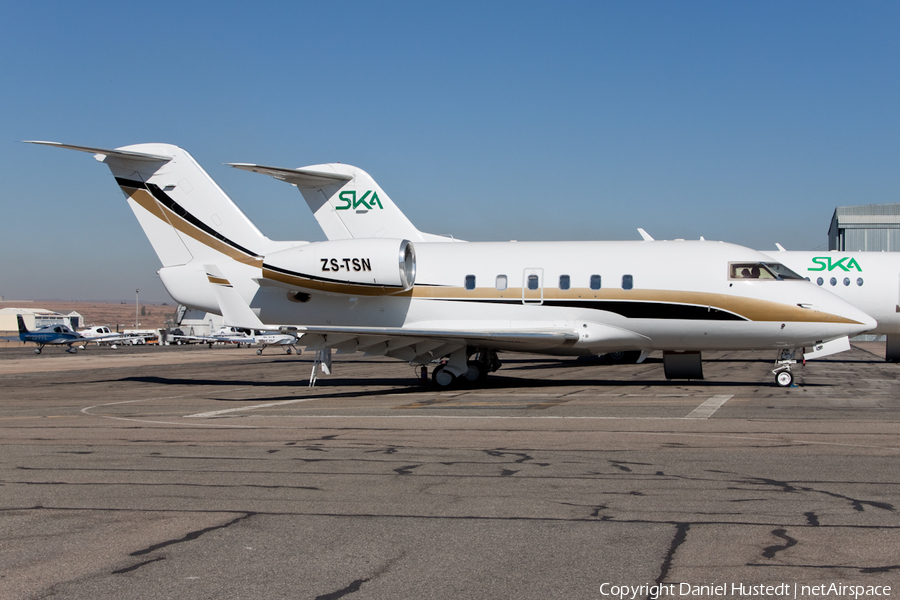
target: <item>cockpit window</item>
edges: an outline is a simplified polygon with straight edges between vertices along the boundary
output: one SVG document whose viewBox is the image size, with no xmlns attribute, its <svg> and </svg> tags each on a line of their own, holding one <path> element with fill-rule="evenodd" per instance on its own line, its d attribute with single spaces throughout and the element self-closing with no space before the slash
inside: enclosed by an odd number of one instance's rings
<svg viewBox="0 0 900 600">
<path fill-rule="evenodd" d="M 758 280 L 760 279 L 773 280 L 777 277 L 768 269 L 764 263 L 731 263 L 729 275 L 731 279 L 753 279 Z"/>
<path fill-rule="evenodd" d="M 786 280 L 805 280 L 805 278 L 790 269 L 781 263 L 765 263 L 766 267 L 773 272 L 779 279 Z"/>
<path fill-rule="evenodd" d="M 749 279 L 762 280 L 803 280 L 804 278 L 780 263 L 761 263 L 731 263 L 729 266 L 729 278 L 743 280 Z"/>
</svg>

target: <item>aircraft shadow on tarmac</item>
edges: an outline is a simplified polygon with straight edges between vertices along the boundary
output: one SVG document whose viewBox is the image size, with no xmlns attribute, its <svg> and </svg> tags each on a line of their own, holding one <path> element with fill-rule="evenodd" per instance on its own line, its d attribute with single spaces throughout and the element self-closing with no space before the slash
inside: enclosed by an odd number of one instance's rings
<svg viewBox="0 0 900 600">
<path fill-rule="evenodd" d="M 667 380 L 661 378 L 625 380 L 601 379 L 520 379 L 494 374 L 483 384 L 467 385 L 461 384 L 447 391 L 493 391 L 569 387 L 612 387 L 633 388 L 690 386 L 708 388 L 733 387 L 767 387 L 771 385 L 768 378 L 764 381 Z M 342 387 L 356 388 L 374 386 L 379 387 L 371 395 L 407 393 L 419 393 L 433 389 L 430 384 L 424 385 L 414 378 L 346 378 L 333 375 L 319 378 L 315 389 Z M 111 380 L 107 382 L 138 382 L 158 385 L 278 387 L 301 386 L 307 388 L 307 382 L 304 378 L 272 381 L 171 378 L 152 376 L 136 376 Z M 802 387 L 830 387 L 826 384 L 804 383 Z M 370 392 L 355 391 L 348 394 L 359 396 Z"/>
</svg>

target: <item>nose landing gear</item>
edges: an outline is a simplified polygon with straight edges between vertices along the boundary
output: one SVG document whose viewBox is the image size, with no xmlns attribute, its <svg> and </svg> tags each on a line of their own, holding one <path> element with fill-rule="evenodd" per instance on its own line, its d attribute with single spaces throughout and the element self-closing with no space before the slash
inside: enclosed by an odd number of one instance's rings
<svg viewBox="0 0 900 600">
<path fill-rule="evenodd" d="M 780 387 L 788 387 L 792 386 L 794 379 L 790 366 L 797 362 L 794 358 L 795 350 L 791 349 L 783 349 L 779 351 L 778 357 L 775 362 L 776 368 L 771 371 L 775 376 L 775 383 Z"/>
</svg>

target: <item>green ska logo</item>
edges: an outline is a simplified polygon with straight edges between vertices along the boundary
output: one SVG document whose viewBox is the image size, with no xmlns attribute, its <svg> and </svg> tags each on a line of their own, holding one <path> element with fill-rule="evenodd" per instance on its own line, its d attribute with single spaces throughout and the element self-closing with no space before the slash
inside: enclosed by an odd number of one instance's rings
<svg viewBox="0 0 900 600">
<path fill-rule="evenodd" d="M 371 190 L 366 191 L 361 197 L 357 199 L 357 194 L 355 190 L 353 191 L 344 191 L 339 194 L 339 200 L 345 204 L 335 206 L 337 210 L 357 209 L 359 207 L 369 210 L 376 208 L 384 209 L 376 193 Z"/>
<path fill-rule="evenodd" d="M 815 257 L 811 260 L 816 266 L 808 268 L 808 271 L 824 271 L 826 270 L 830 272 L 838 268 L 846 272 L 854 269 L 859 272 L 862 272 L 860 265 L 854 258 L 846 257 L 841 258 L 833 262 L 832 257 Z"/>
</svg>

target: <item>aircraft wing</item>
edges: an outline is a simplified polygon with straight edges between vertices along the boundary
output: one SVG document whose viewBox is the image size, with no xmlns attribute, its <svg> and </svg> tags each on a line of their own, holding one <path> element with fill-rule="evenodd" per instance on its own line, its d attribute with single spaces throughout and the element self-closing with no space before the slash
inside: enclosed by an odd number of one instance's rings
<svg viewBox="0 0 900 600">
<path fill-rule="evenodd" d="M 255 343 L 255 337 L 227 336 L 198 336 L 176 335 L 169 335 L 167 338 L 177 340 L 184 340 L 202 343 L 230 342 L 233 343 L 246 343 L 250 344 Z"/>
<path fill-rule="evenodd" d="M 171 340 L 180 340 L 204 343 L 218 341 L 216 339 L 209 337 L 203 336 L 181 335 L 177 335 L 171 334 L 166 337 Z"/>
<path fill-rule="evenodd" d="M 208 339 L 211 341 L 223 342 L 236 343 L 244 343 L 251 344 L 256 342 L 255 337 L 245 336 L 212 336 Z"/>
<path fill-rule="evenodd" d="M 524 351 L 548 349 L 578 341 L 578 333 L 569 329 L 555 329 L 506 331 L 385 328 L 373 327 L 302 327 L 285 331 L 302 335 L 297 343 L 304 346 L 308 351 L 335 350 L 340 353 L 364 352 L 367 356 L 388 356 L 414 363 L 425 364 L 468 346 L 479 345 L 502 350 L 511 349 Z"/>
</svg>

